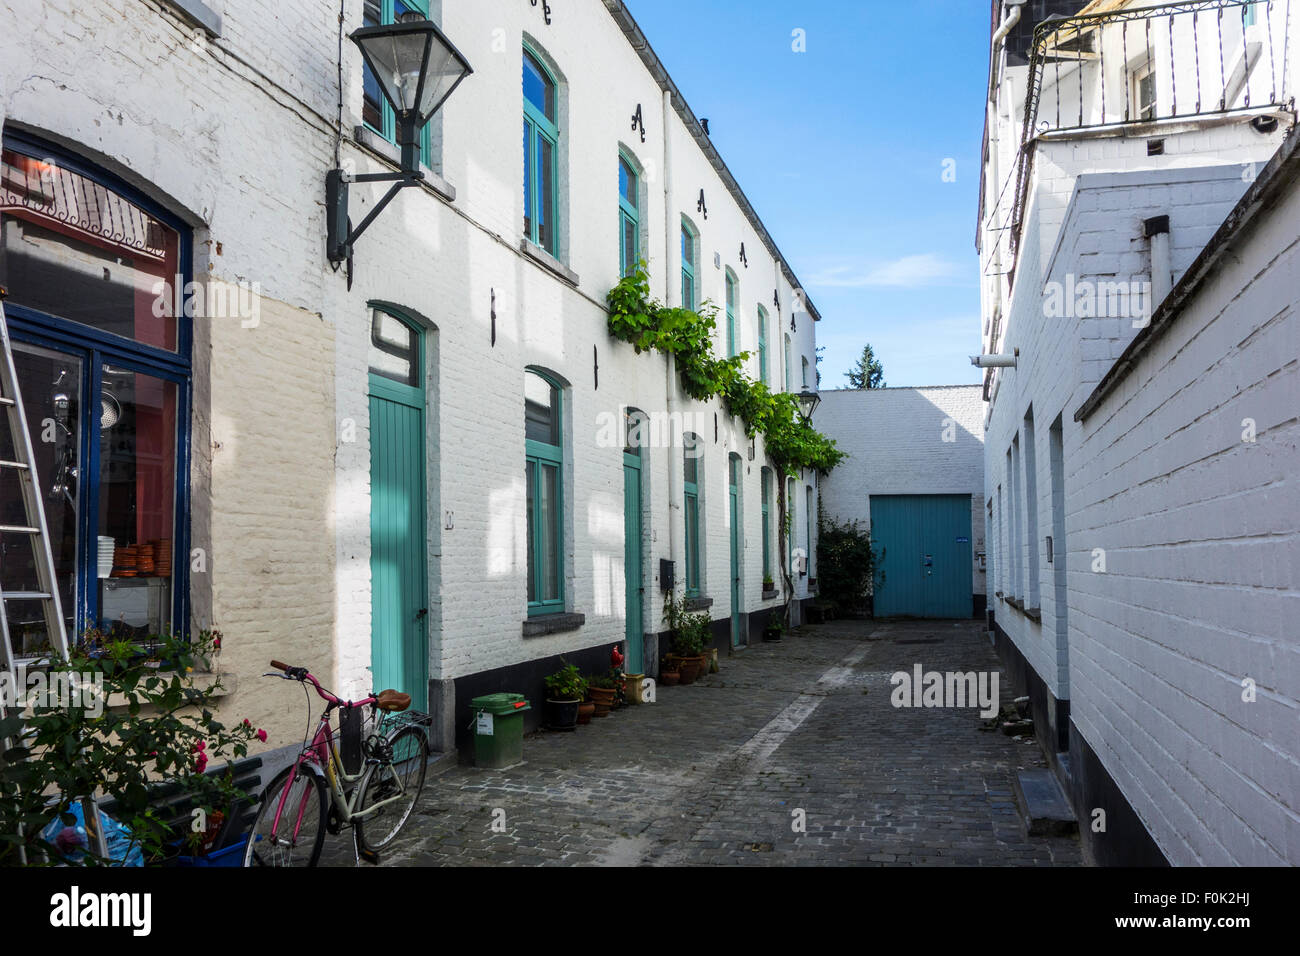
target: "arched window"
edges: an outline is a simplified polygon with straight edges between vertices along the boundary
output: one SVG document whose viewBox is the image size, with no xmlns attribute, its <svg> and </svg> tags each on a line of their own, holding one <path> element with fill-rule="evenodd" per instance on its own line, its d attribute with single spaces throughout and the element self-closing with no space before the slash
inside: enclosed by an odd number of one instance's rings
<svg viewBox="0 0 1300 956">
<path fill-rule="evenodd" d="M 626 155 L 619 155 L 619 200 L 620 274 L 626 276 L 636 268 L 640 260 L 640 248 L 639 175 L 631 160 Z"/>
<path fill-rule="evenodd" d="M 736 317 L 738 293 L 738 281 L 734 273 L 728 268 L 725 275 L 726 288 L 725 299 L 727 356 L 732 357 L 738 354 L 739 345 L 736 322 Z"/>
<path fill-rule="evenodd" d="M 681 227 L 681 288 L 682 308 L 693 311 L 697 308 L 696 274 L 698 261 L 698 233 L 684 216 Z"/>
<path fill-rule="evenodd" d="M 703 447 L 696 435 L 688 433 L 683 437 L 684 451 L 684 508 L 685 530 L 685 592 L 688 597 L 700 596 L 701 588 L 699 489 L 701 482 Z"/>
<path fill-rule="evenodd" d="M 560 134 L 558 123 L 556 80 L 535 52 L 526 46 L 523 55 L 523 81 L 524 103 L 523 131 L 524 169 L 524 232 L 526 237 L 552 255 L 557 255 L 558 197 L 557 153 Z"/>
<path fill-rule="evenodd" d="M 539 371 L 530 369 L 525 376 L 525 413 L 527 521 L 528 608 L 530 616 L 559 612 L 564 609 L 563 526 L 563 391 L 559 384 Z"/>
</svg>

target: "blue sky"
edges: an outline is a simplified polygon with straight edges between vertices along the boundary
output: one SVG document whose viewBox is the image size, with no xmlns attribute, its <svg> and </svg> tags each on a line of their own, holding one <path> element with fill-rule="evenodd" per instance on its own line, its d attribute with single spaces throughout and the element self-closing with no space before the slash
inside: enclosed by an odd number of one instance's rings
<svg viewBox="0 0 1300 956">
<path fill-rule="evenodd" d="M 869 341 L 883 364 L 888 385 L 975 383 L 981 379 L 967 358 L 980 350 L 978 264 L 974 249 L 990 8 L 983 0 L 927 0 L 923 3 L 857 0 L 627 0 L 629 7 L 697 116 L 709 118 L 712 139 L 822 314 L 817 343 L 825 346 L 821 387 L 845 387 L 844 374 Z M 792 52 L 792 31 L 805 30 L 807 53 Z M 944 182 L 944 161 L 955 160 L 955 182 Z"/>
</svg>

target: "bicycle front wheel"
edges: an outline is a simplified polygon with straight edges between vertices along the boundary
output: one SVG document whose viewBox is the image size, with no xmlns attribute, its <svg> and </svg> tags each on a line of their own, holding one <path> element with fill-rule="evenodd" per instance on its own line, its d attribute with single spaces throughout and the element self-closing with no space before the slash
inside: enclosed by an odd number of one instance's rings
<svg viewBox="0 0 1300 956">
<path fill-rule="evenodd" d="M 324 780 L 307 770 L 296 771 L 292 766 L 279 773 L 264 791 L 252 831 L 249 835 L 243 866 L 314 867 L 320 856 L 325 835 L 328 800 Z M 287 788 L 287 793 L 278 825 L 275 825 L 275 815 Z"/>
<path fill-rule="evenodd" d="M 373 766 L 362 781 L 357 801 L 357 814 L 365 814 L 366 810 L 386 801 L 391 801 L 355 822 L 354 827 L 358 847 L 376 853 L 391 843 L 408 820 L 417 802 L 424 783 L 429 753 L 427 737 L 421 729 L 408 727 L 395 735 L 391 742 L 392 754 L 391 762 L 382 762 Z"/>
</svg>

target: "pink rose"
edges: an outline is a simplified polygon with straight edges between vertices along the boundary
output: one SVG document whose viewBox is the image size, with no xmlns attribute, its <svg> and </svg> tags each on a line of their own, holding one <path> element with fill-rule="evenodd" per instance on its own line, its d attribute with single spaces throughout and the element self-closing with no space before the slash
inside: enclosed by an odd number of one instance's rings
<svg viewBox="0 0 1300 956">
<path fill-rule="evenodd" d="M 263 729 L 258 729 L 256 733 L 257 738 L 262 742 L 266 742 L 268 737 L 267 732 Z"/>
</svg>

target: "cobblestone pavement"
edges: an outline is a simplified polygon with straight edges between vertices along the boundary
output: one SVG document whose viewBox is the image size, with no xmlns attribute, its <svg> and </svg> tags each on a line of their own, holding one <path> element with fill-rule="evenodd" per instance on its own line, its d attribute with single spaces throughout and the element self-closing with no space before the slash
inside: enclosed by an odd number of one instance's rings
<svg viewBox="0 0 1300 956">
<path fill-rule="evenodd" d="M 721 660 L 720 672 L 688 687 L 660 688 L 658 703 L 621 709 L 572 733 L 538 733 L 525 739 L 525 763 L 502 772 L 459 766 L 428 780 L 418 809 L 382 860 L 388 866 L 431 865 L 1079 865 L 1078 839 L 1026 837 L 1011 788 L 1016 769 L 1046 766 L 1037 746 L 984 730 L 976 709 L 894 709 L 889 674 L 921 664 L 926 671 L 997 671 L 997 659 L 977 622 L 846 622 L 804 627 L 780 644 L 762 644 Z M 327 861 L 352 862 L 343 837 L 327 842 Z M 1003 678 L 1000 696 L 1009 703 L 1010 689 Z M 800 815 L 806 832 L 795 832 Z"/>
</svg>

